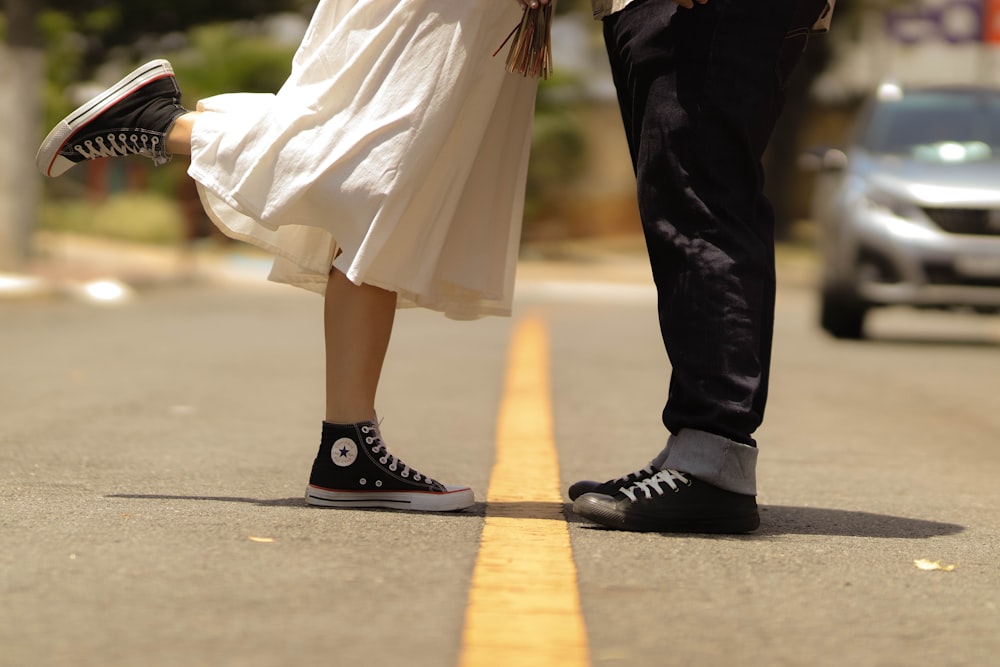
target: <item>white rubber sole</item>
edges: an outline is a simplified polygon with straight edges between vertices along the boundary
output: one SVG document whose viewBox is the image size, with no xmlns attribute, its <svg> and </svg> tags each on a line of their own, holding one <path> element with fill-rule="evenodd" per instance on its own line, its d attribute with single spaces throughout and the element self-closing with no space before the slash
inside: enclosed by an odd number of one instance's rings
<svg viewBox="0 0 1000 667">
<path fill-rule="evenodd" d="M 81 106 L 57 124 L 44 140 L 36 155 L 36 165 L 43 175 L 50 177 L 60 176 L 78 163 L 59 155 L 70 137 L 116 103 L 136 90 L 156 80 L 175 75 L 168 60 L 158 59 L 149 62 L 136 69 L 114 85 Z"/>
<path fill-rule="evenodd" d="M 308 484 L 305 496 L 307 504 L 320 507 L 345 508 L 385 508 L 412 511 L 421 511 L 440 512 L 462 510 L 474 504 L 475 500 L 473 491 L 469 487 L 446 486 L 447 492 L 443 493 L 427 492 L 397 492 L 365 491 L 355 492 L 330 490 Z"/>
</svg>

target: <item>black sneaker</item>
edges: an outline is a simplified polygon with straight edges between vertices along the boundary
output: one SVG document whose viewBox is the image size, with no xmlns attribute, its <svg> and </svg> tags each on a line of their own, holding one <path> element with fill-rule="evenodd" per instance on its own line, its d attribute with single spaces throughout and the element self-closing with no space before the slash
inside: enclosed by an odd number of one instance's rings
<svg viewBox="0 0 1000 667">
<path fill-rule="evenodd" d="M 375 422 L 364 422 L 357 424 L 344 425 L 324 423 L 322 442 L 313 466 L 305 497 L 308 504 L 316 506 L 346 508 L 387 508 L 417 511 L 452 511 L 466 508 L 474 504 L 474 493 L 469 487 L 444 485 L 414 470 L 388 452 Z"/>
<path fill-rule="evenodd" d="M 664 469 L 612 495 L 593 493 L 584 494 L 574 501 L 573 512 L 596 523 L 615 529 L 644 532 L 718 533 L 748 533 L 757 529 L 760 522 L 755 497 L 724 490 L 675 470 Z"/>
<path fill-rule="evenodd" d="M 591 480 L 581 480 L 574 483 L 568 488 L 568 497 L 574 501 L 581 496 L 587 493 L 598 493 L 606 495 L 613 495 L 619 492 L 621 488 L 630 486 L 636 482 L 646 479 L 657 473 L 659 469 L 654 467 L 650 464 L 640 470 L 625 475 L 621 477 L 603 482 L 599 482 Z"/>
<path fill-rule="evenodd" d="M 154 60 L 138 68 L 113 86 L 92 99 L 61 121 L 45 138 L 36 156 L 36 163 L 43 175 L 56 178 L 77 164 L 89 159 L 130 155 L 140 155 L 151 158 L 157 165 L 165 164 L 170 158 L 165 149 L 165 136 L 175 120 L 189 111 L 180 105 L 181 93 L 170 64 L 167 60 Z"/>
</svg>

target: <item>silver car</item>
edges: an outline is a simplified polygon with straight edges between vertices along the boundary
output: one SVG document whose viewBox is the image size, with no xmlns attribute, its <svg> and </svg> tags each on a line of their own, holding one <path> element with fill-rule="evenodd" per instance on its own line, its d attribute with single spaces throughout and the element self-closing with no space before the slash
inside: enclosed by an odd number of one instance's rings
<svg viewBox="0 0 1000 667">
<path fill-rule="evenodd" d="M 924 308 L 962 308 L 984 313 L 1000 313 L 1000 89 L 965 87 L 905 88 L 884 84 L 864 107 L 848 149 L 817 151 L 812 155 L 819 170 L 812 217 L 820 227 L 821 275 L 821 326 L 836 338 L 862 339 L 866 314 L 875 306 L 902 305 Z"/>
</svg>

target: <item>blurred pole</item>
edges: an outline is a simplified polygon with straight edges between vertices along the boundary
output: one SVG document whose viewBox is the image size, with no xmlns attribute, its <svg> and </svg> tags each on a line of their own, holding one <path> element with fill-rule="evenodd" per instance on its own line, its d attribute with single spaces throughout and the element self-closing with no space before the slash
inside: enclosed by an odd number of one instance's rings
<svg viewBox="0 0 1000 667">
<path fill-rule="evenodd" d="M 39 141 L 41 114 L 41 91 L 45 73 L 43 52 L 37 28 L 37 20 L 42 0 L 4 0 L 3 6 L 7 21 L 7 39 L 0 49 L 0 90 L 4 91 L 0 99 L 0 181 L 0 270 L 21 270 L 27 262 L 41 194 L 41 178 L 34 166 L 34 155 Z"/>
</svg>

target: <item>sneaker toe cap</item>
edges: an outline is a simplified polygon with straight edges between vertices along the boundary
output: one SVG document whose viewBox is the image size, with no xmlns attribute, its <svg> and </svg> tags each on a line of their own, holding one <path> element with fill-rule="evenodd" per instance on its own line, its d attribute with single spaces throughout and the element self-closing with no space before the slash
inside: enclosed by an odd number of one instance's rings
<svg viewBox="0 0 1000 667">
<path fill-rule="evenodd" d="M 601 482 L 590 480 L 581 480 L 572 484 L 568 489 L 568 496 L 570 500 L 575 501 L 580 497 L 597 489 L 601 484 Z"/>
</svg>

